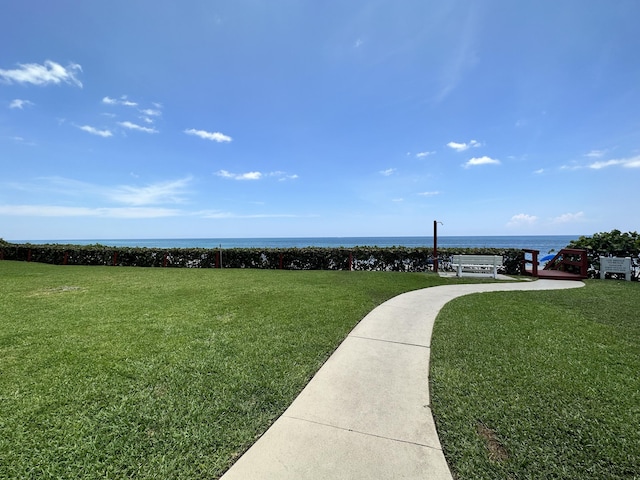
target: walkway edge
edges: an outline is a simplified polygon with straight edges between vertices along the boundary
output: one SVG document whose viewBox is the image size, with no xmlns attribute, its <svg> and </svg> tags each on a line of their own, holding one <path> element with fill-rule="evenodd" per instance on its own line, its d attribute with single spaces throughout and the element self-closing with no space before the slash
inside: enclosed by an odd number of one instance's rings
<svg viewBox="0 0 640 480">
<path fill-rule="evenodd" d="M 436 316 L 442 307 L 452 299 L 469 294 L 500 291 L 548 290 L 582 287 L 582 282 L 552 280 L 538 280 L 533 282 L 466 284 L 438 286 L 405 293 L 391 299 L 371 311 L 353 330 L 284 413 L 267 431 L 223 476 L 222 480 L 283 479 L 424 479 L 453 480 L 438 438 L 430 406 L 428 378 L 431 334 Z"/>
</svg>

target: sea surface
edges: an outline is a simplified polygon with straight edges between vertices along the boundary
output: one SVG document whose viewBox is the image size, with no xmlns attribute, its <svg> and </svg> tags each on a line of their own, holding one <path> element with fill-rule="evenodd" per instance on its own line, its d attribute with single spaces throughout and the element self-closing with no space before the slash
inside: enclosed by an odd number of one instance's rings
<svg viewBox="0 0 640 480">
<path fill-rule="evenodd" d="M 293 248 L 316 247 L 344 247 L 367 246 L 390 247 L 397 246 L 434 248 L 433 236 L 401 236 L 399 237 L 313 237 L 291 238 L 226 238 L 164 239 L 108 239 L 15 241 L 15 243 L 48 244 L 64 244 L 87 245 L 97 244 L 116 247 L 180 248 Z M 437 243 L 440 248 L 460 247 L 465 248 L 509 248 L 538 250 L 542 255 L 558 251 L 567 246 L 571 240 L 577 240 L 581 235 L 552 235 L 548 236 L 537 235 L 533 236 L 438 236 Z"/>
</svg>

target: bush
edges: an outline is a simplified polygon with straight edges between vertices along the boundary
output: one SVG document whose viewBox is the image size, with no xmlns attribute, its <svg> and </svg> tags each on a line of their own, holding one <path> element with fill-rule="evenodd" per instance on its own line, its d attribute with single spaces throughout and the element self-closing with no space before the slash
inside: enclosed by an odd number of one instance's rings
<svg viewBox="0 0 640 480">
<path fill-rule="evenodd" d="M 587 254 L 590 265 L 590 276 L 599 276 L 600 265 L 599 256 L 632 257 L 632 278 L 638 281 L 638 262 L 640 258 L 640 235 L 636 231 L 623 233 L 619 230 L 615 229 L 610 232 L 604 232 L 596 233 L 591 236 L 582 236 L 577 239 L 570 242 L 567 248 L 578 248 L 587 250 Z M 610 274 L 616 279 L 619 274 Z"/>
<path fill-rule="evenodd" d="M 12 244 L 6 243 L 0 244 L 0 259 L 36 262 L 63 265 L 90 265 L 201 268 L 245 268 L 307 270 L 350 270 L 420 272 L 433 270 L 433 252 L 431 248 L 388 247 L 321 248 L 317 247 L 276 249 L 236 248 L 222 250 L 197 248 L 187 249 L 168 249 L 109 247 L 98 244 L 85 246 L 52 244 L 44 245 Z M 438 251 L 441 268 L 447 270 L 453 254 L 503 255 L 504 260 L 503 273 L 517 274 L 523 254 L 521 250 L 513 249 L 477 248 L 443 248 Z"/>
</svg>

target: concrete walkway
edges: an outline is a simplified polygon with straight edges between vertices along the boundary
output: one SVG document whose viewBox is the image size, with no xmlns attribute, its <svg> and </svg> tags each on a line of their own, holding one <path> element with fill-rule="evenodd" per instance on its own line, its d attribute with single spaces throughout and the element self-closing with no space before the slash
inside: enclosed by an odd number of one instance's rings
<svg viewBox="0 0 640 480">
<path fill-rule="evenodd" d="M 473 293 L 498 291 L 563 289 L 583 286 L 582 282 L 551 280 L 539 280 L 531 282 L 466 284 L 433 287 L 398 295 L 374 309 L 359 323 L 285 412 L 257 442 L 242 456 L 222 478 L 226 480 L 281 479 L 453 479 L 442 451 L 431 412 L 428 381 L 431 334 L 435 318 L 441 308 L 453 298 Z"/>
</svg>

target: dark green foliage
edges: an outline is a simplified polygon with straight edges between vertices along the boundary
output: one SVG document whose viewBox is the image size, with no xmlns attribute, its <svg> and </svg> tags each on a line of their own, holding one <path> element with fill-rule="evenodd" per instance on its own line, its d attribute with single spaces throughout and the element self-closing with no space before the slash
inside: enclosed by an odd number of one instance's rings
<svg viewBox="0 0 640 480">
<path fill-rule="evenodd" d="M 23 244 L 12 244 L 0 242 L 0 259 L 35 262 L 62 265 L 144 266 L 149 267 L 223 268 L 245 268 L 303 270 L 347 270 L 421 272 L 433 270 L 433 252 L 432 248 L 382 247 L 324 248 L 317 247 L 276 249 L 247 248 L 217 249 L 190 248 L 169 249 L 110 247 L 97 244 L 84 246 L 52 244 L 43 245 Z M 516 249 L 476 248 L 443 248 L 438 250 L 441 268 L 447 271 L 450 257 L 455 254 L 503 255 L 504 259 L 504 274 L 518 274 L 522 252 Z"/>
<path fill-rule="evenodd" d="M 599 275 L 600 265 L 599 256 L 631 257 L 634 262 L 634 268 L 631 276 L 638 281 L 638 273 L 637 268 L 640 255 L 640 234 L 637 232 L 627 232 L 623 233 L 619 230 L 615 229 L 610 232 L 604 232 L 596 233 L 591 236 L 582 236 L 577 239 L 570 242 L 567 248 L 578 248 L 587 250 L 587 254 L 591 268 L 590 272 L 591 276 L 595 276 Z"/>
</svg>

